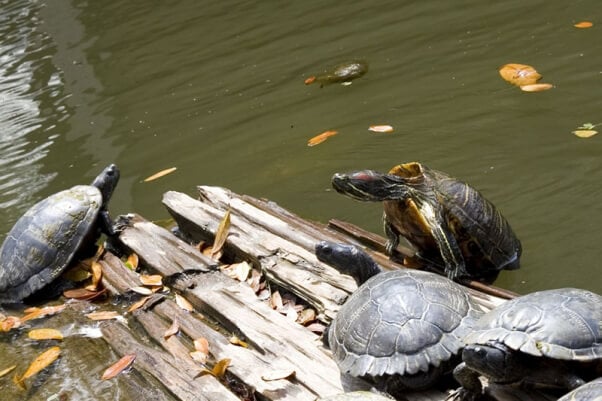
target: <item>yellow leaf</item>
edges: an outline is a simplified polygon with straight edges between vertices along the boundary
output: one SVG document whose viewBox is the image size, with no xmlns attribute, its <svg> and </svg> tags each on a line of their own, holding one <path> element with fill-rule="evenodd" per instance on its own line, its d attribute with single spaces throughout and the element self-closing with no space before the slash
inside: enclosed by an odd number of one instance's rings
<svg viewBox="0 0 602 401">
<path fill-rule="evenodd" d="M 43 329 L 34 329 L 29 331 L 28 336 L 30 339 L 37 340 L 63 340 L 63 335 L 59 330 L 53 329 L 41 328 Z"/>
<path fill-rule="evenodd" d="M 217 362 L 214 366 L 211 372 L 215 377 L 219 378 L 223 377 L 229 365 L 230 365 L 231 359 L 227 358 L 226 358 Z"/>
<path fill-rule="evenodd" d="M 108 380 L 113 378 L 131 366 L 137 356 L 134 353 L 125 355 L 115 363 L 105 370 L 101 377 L 101 380 Z"/>
<path fill-rule="evenodd" d="M 230 226 L 230 210 L 228 209 L 225 214 L 218 227 L 215 235 L 215 239 L 211 251 L 211 258 L 215 260 L 215 256 L 221 251 L 226 241 L 228 234 Z"/>
<path fill-rule="evenodd" d="M 368 128 L 370 131 L 377 132 L 386 133 L 390 133 L 394 131 L 393 127 L 389 125 L 373 125 Z"/>
<path fill-rule="evenodd" d="M 100 263 L 96 261 L 94 261 L 91 265 L 92 277 L 92 281 L 90 285 L 85 287 L 87 288 L 86 289 L 93 291 L 94 291 L 98 290 L 102 277 L 102 267 Z"/>
<path fill-rule="evenodd" d="M 163 336 L 166 341 L 169 337 L 170 337 L 177 334 L 179 331 L 179 324 L 176 318 L 174 318 L 170 327 L 164 332 Z"/>
<path fill-rule="evenodd" d="M 522 85 L 521 84 L 520 89 L 526 92 L 538 92 L 548 90 L 554 87 L 552 86 L 554 85 L 547 83 L 535 83 L 537 84 Z"/>
<path fill-rule="evenodd" d="M 33 376 L 50 365 L 59 357 L 61 352 L 59 347 L 55 346 L 48 349 L 38 356 L 30 365 L 26 371 L 19 379 L 21 382 L 28 378 Z"/>
<path fill-rule="evenodd" d="M 244 348 L 248 348 L 248 344 L 235 335 L 233 335 L 229 338 L 229 342 L 232 344 L 240 346 Z"/>
<path fill-rule="evenodd" d="M 120 318 L 120 315 L 115 311 L 100 311 L 98 312 L 94 312 L 86 314 L 85 316 L 92 320 L 98 321 L 101 320 L 105 320 L 116 319 Z"/>
<path fill-rule="evenodd" d="M 182 296 L 178 294 L 175 294 L 175 300 L 177 305 L 181 308 L 185 310 L 190 312 L 194 311 L 194 308 L 191 303 Z"/>
<path fill-rule="evenodd" d="M 323 142 L 328 138 L 337 134 L 339 132 L 335 130 L 329 130 L 315 136 L 308 140 L 308 144 L 307 145 L 311 147 L 319 144 Z"/>
<path fill-rule="evenodd" d="M 574 24 L 574 27 L 583 29 L 584 28 L 589 28 L 593 26 L 593 23 L 588 21 L 581 21 L 581 22 Z"/>
<path fill-rule="evenodd" d="M 149 182 L 155 180 L 171 173 L 172 173 L 178 169 L 176 167 L 172 167 L 172 168 L 165 169 L 154 174 L 148 177 L 143 180 L 145 182 Z"/>
<path fill-rule="evenodd" d="M 17 365 L 13 365 L 9 367 L 0 371 L 0 377 L 2 377 L 6 375 L 15 369 Z"/>
<path fill-rule="evenodd" d="M 139 258 L 137 254 L 133 253 L 129 255 L 125 264 L 126 266 L 132 270 L 136 270 L 138 268 L 139 262 Z"/>
<path fill-rule="evenodd" d="M 148 286 L 162 286 L 162 276 L 160 275 L 140 275 L 140 280 L 143 285 Z"/>
<path fill-rule="evenodd" d="M 593 136 L 597 134 L 599 132 L 595 130 L 576 130 L 572 133 L 580 138 L 588 138 Z"/>
<path fill-rule="evenodd" d="M 150 299 L 150 296 L 146 296 L 141 299 L 133 304 L 132 304 L 128 310 L 128 312 L 132 312 L 143 307 L 146 302 Z"/>
<path fill-rule="evenodd" d="M 534 84 L 542 77 L 532 66 L 520 64 L 511 63 L 500 67 L 499 72 L 502 78 L 507 81 L 513 84 L 518 86 Z"/>
</svg>

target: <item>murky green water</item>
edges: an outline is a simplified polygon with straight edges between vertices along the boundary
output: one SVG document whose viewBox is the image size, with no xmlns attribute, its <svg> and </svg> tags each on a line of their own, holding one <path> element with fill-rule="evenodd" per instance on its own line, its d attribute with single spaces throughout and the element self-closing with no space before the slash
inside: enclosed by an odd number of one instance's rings
<svg viewBox="0 0 602 401">
<path fill-rule="evenodd" d="M 585 122 L 602 122 L 602 54 L 599 50 L 602 11 L 597 0 L 569 1 L 522 1 L 327 2 L 225 1 L 217 2 L 39 1 L 9 0 L 0 6 L 0 240 L 24 210 L 45 196 L 75 184 L 89 182 L 108 162 L 118 163 L 123 177 L 110 206 L 114 214 L 136 211 L 151 220 L 168 217 L 159 200 L 167 189 L 194 194 L 197 183 L 224 186 L 238 192 L 269 198 L 304 217 L 325 222 L 331 217 L 347 220 L 380 233 L 381 205 L 358 203 L 331 192 L 329 181 L 334 172 L 368 168 L 386 170 L 400 162 L 417 160 L 471 183 L 501 209 L 523 242 L 522 270 L 502 274 L 496 284 L 522 293 L 550 287 L 576 286 L 602 292 L 600 245 L 602 238 L 602 136 L 579 140 L 570 132 Z M 370 72 L 350 86 L 304 86 L 304 78 L 340 62 L 357 58 L 370 62 Z M 524 93 L 500 79 L 497 67 L 509 62 L 531 64 L 556 88 L 546 92 Z M 330 128 L 340 133 L 314 148 L 305 146 L 308 139 Z M 178 171 L 153 183 L 141 183 L 146 176 L 173 165 Z M 392 124 L 394 134 L 373 134 L 366 129 L 373 124 Z M 594 21 L 594 28 L 579 30 L 572 25 L 581 20 Z"/>
</svg>

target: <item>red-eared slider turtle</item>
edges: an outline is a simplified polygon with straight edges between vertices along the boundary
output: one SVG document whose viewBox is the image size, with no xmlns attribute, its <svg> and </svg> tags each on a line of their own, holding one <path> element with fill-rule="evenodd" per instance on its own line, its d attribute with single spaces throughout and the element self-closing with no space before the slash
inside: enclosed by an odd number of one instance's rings
<svg viewBox="0 0 602 401">
<path fill-rule="evenodd" d="M 69 264 L 73 257 L 89 246 L 93 246 L 101 231 L 112 236 L 115 232 L 107 208 L 108 202 L 119 179 L 119 171 L 116 165 L 110 165 L 103 170 L 90 185 L 79 185 L 52 195 L 32 206 L 16 223 L 6 237 L 0 249 L 0 303 L 14 303 L 19 302 L 56 279 Z"/>
<path fill-rule="evenodd" d="M 351 81 L 364 75 L 368 70 L 368 64 L 364 61 L 353 61 L 340 64 L 336 66 L 330 71 L 317 76 L 310 76 L 305 80 L 305 84 L 308 85 L 316 82 L 320 83 L 320 88 L 326 84 L 339 83 L 346 85 L 351 84 Z"/>
<path fill-rule="evenodd" d="M 331 185 L 339 192 L 361 201 L 383 201 L 385 230 L 388 240 L 385 252 L 392 256 L 401 235 L 416 249 L 418 258 L 430 265 L 443 267 L 446 275 L 454 281 L 470 278 L 490 283 L 494 281 L 501 269 L 518 269 L 521 252 L 521 244 L 507 221 L 496 208 L 477 191 L 468 185 L 447 175 L 416 162 L 396 165 L 388 174 L 367 170 L 344 174 L 334 174 Z"/>
<path fill-rule="evenodd" d="M 352 392 L 348 392 L 322 398 L 319 398 L 315 401 L 394 401 L 393 399 L 383 395 L 370 391 L 354 391 Z"/>
<path fill-rule="evenodd" d="M 582 289 L 564 288 L 533 293 L 510 300 L 482 316 L 464 339 L 466 344 L 462 354 L 463 363 L 455 369 L 454 375 L 462 386 L 454 395 L 455 400 L 472 400 L 479 397 L 482 391 L 479 375 L 483 375 L 491 382 L 504 384 L 521 383 L 550 385 L 570 389 L 574 389 L 600 374 L 602 367 L 602 296 Z"/>
<path fill-rule="evenodd" d="M 602 377 L 597 379 L 583 385 L 568 393 L 562 397 L 557 400 L 560 401 L 602 401 Z"/>
<path fill-rule="evenodd" d="M 329 347 L 342 373 L 372 380 L 378 389 L 397 396 L 407 389 L 422 389 L 430 387 L 437 383 L 443 374 L 450 372 L 459 360 L 459 354 L 463 346 L 461 339 L 470 332 L 475 321 L 483 313 L 479 306 L 470 298 L 465 288 L 442 276 L 432 273 L 407 269 L 382 272 L 376 263 L 356 246 L 321 242 L 315 248 L 318 259 L 346 273 L 353 275 L 360 286 L 344 303 L 326 333 Z"/>
</svg>

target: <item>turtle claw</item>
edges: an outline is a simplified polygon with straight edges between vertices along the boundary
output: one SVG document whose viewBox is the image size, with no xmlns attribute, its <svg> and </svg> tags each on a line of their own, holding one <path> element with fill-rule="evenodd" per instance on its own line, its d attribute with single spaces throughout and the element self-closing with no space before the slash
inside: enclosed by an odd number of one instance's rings
<svg viewBox="0 0 602 401">
<path fill-rule="evenodd" d="M 115 235 L 119 235 L 121 233 L 127 228 L 132 226 L 132 223 L 133 215 L 129 214 L 125 215 L 119 215 L 114 221 L 111 227 L 113 232 Z"/>
<path fill-rule="evenodd" d="M 479 396 L 473 392 L 468 390 L 463 387 L 460 387 L 455 390 L 451 391 L 444 401 L 475 401 L 479 399 Z"/>
</svg>

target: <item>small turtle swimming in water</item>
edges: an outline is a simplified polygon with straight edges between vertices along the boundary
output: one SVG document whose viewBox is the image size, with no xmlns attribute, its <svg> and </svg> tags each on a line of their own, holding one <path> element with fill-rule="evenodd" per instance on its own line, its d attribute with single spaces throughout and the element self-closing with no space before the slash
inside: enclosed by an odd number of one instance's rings
<svg viewBox="0 0 602 401">
<path fill-rule="evenodd" d="M 416 256 L 428 265 L 442 266 L 446 275 L 456 282 L 468 278 L 492 283 L 502 269 L 518 269 L 521 252 L 521 244 L 507 221 L 491 202 L 486 199 L 476 190 L 467 184 L 417 162 L 396 165 L 386 174 L 370 170 L 366 170 L 343 174 L 337 173 L 332 178 L 332 184 L 336 191 L 360 201 L 382 201 L 384 208 L 384 228 L 388 239 L 386 251 L 391 257 L 402 236 L 416 249 Z"/>
<path fill-rule="evenodd" d="M 310 76 L 305 80 L 305 84 L 308 85 L 316 82 L 320 83 L 320 88 L 327 84 L 340 83 L 344 85 L 350 85 L 353 80 L 361 77 L 368 72 L 368 63 L 364 61 L 353 61 L 340 64 L 334 67 L 332 70 L 317 76 Z"/>
<path fill-rule="evenodd" d="M 102 171 L 90 185 L 79 185 L 52 195 L 32 206 L 15 224 L 6 237 L 0 249 L 0 303 L 18 303 L 53 281 L 66 269 L 73 258 L 91 251 L 101 231 L 110 236 L 115 236 L 119 228 L 113 224 L 108 212 L 108 202 L 117 184 L 120 174 L 116 165 L 111 164 Z"/>
</svg>

